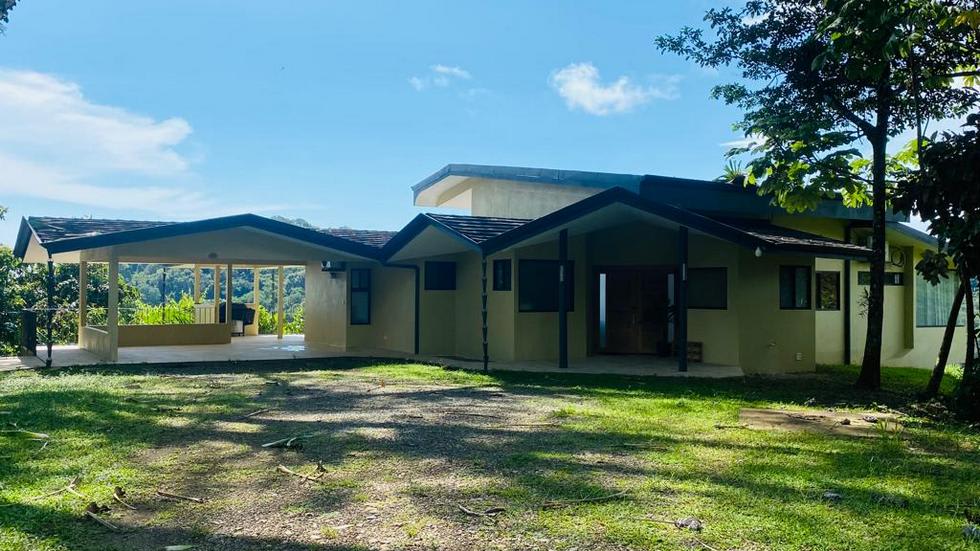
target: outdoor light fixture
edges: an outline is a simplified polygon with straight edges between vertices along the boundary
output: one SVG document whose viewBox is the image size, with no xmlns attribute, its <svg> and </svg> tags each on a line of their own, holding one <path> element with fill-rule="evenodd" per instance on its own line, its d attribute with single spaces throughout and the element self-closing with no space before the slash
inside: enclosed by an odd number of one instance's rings
<svg viewBox="0 0 980 551">
<path fill-rule="evenodd" d="M 331 278 L 336 278 L 338 274 L 346 271 L 346 262 L 338 261 L 325 260 L 321 262 L 321 271 L 329 273 Z"/>
<path fill-rule="evenodd" d="M 761 247 L 757 247 L 755 250 L 755 256 L 757 257 L 761 257 L 762 255 L 762 251 Z"/>
</svg>

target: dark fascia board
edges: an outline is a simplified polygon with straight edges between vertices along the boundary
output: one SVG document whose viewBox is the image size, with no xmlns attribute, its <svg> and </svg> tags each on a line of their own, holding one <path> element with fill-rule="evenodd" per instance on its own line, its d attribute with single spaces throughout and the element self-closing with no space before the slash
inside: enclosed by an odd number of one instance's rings
<svg viewBox="0 0 980 551">
<path fill-rule="evenodd" d="M 250 227 L 316 245 L 333 249 L 356 256 L 372 259 L 379 259 L 379 249 L 310 229 L 252 214 L 242 214 L 197 221 L 177 223 L 161 226 L 82 237 L 62 239 L 41 244 L 51 254 L 110 246 L 142 241 L 152 240 L 241 227 Z"/>
<path fill-rule="evenodd" d="M 603 188 L 623 187 L 638 192 L 642 176 L 627 174 L 580 171 L 522 167 L 464 164 L 449 164 L 413 186 L 413 199 L 417 199 L 420 193 L 447 177 L 454 176 L 527 182 L 532 183 L 568 186 Z"/>
<path fill-rule="evenodd" d="M 481 243 L 483 254 L 490 255 L 539 234 L 559 227 L 582 216 L 614 204 L 622 204 L 670 220 L 674 222 L 750 249 L 758 248 L 765 251 L 808 254 L 839 258 L 866 258 L 868 252 L 853 252 L 832 246 L 777 244 L 755 236 L 735 227 L 679 207 L 648 200 L 623 188 L 614 188 L 587 198 Z"/>
<path fill-rule="evenodd" d="M 916 240 L 927 246 L 935 248 L 939 246 L 939 242 L 938 239 L 931 235 L 922 231 L 904 224 L 895 222 L 889 222 L 885 225 L 888 229 L 892 229 L 901 234 Z"/>
<path fill-rule="evenodd" d="M 17 258 L 22 259 L 25 257 L 29 244 L 31 238 L 36 236 L 34 231 L 26 218 L 22 217 L 15 243 L 13 253 Z"/>
<path fill-rule="evenodd" d="M 427 228 L 432 227 L 462 242 L 466 247 L 478 252 L 482 249 L 476 242 L 441 222 L 424 213 L 418 215 L 384 245 L 379 256 L 386 262 L 407 245 Z"/>
</svg>

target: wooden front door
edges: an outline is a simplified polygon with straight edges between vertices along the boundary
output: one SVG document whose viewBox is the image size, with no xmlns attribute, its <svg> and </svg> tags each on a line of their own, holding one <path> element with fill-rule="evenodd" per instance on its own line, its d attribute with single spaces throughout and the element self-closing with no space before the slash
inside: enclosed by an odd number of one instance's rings
<svg viewBox="0 0 980 551">
<path fill-rule="evenodd" d="M 598 348 L 600 352 L 619 354 L 652 354 L 669 350 L 668 333 L 670 303 L 668 289 L 668 268 L 614 268 L 598 270 L 596 284 L 598 291 Z"/>
</svg>

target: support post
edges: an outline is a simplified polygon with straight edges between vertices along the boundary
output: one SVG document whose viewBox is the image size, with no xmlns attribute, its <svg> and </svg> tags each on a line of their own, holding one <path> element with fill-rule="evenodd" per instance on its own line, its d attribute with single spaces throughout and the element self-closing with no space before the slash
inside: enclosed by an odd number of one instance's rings
<svg viewBox="0 0 980 551">
<path fill-rule="evenodd" d="M 852 314 L 852 286 L 851 282 L 852 262 L 849 258 L 844 260 L 843 287 L 844 287 L 843 308 L 844 323 L 843 324 L 843 362 L 846 366 L 851 364 L 852 356 L 851 348 L 852 344 L 851 329 L 852 322 L 851 318 Z M 849 224 L 845 226 L 844 235 L 845 242 L 850 243 L 852 240 L 851 226 Z M 907 281 L 906 285 L 915 283 Z"/>
<path fill-rule="evenodd" d="M 83 329 L 87 326 L 87 305 L 88 299 L 87 295 L 88 285 L 88 263 L 85 261 L 79 261 L 79 288 L 78 311 L 78 344 L 81 345 Z"/>
<path fill-rule="evenodd" d="M 201 269 L 199 265 L 195 264 L 193 271 L 194 277 L 193 299 L 195 304 L 201 304 Z"/>
<path fill-rule="evenodd" d="M 678 370 L 682 372 L 688 371 L 687 345 L 688 333 L 688 313 L 687 309 L 688 299 L 688 227 L 680 227 L 678 234 L 678 265 L 676 310 L 676 347 Z"/>
<path fill-rule="evenodd" d="M 256 306 L 256 316 L 258 315 L 258 306 L 260 303 L 260 268 L 257 266 L 253 266 L 253 302 Z M 256 317 L 256 323 L 258 322 Z"/>
<path fill-rule="evenodd" d="M 483 367 L 484 373 L 488 371 L 489 356 L 488 349 L 488 331 L 487 278 L 487 260 L 485 254 L 481 258 L 481 305 L 482 327 L 482 340 L 483 362 Z"/>
<path fill-rule="evenodd" d="M 108 350 L 107 361 L 112 362 L 118 361 L 119 327 L 119 298 L 118 269 L 119 263 L 117 258 L 113 257 L 109 262 L 108 271 L 108 292 L 107 315 Z"/>
<path fill-rule="evenodd" d="M 228 263 L 226 270 L 225 310 L 226 323 L 229 327 L 230 331 L 233 327 L 232 315 L 233 285 L 233 265 Z"/>
<path fill-rule="evenodd" d="M 162 308 L 161 311 L 161 323 L 166 325 L 166 321 L 167 293 L 167 267 L 165 264 L 162 269 L 161 276 L 161 287 L 160 291 Z"/>
<path fill-rule="evenodd" d="M 52 363 L 53 329 L 54 304 L 54 294 L 55 290 L 54 279 L 54 264 L 51 256 L 49 253 L 47 263 L 47 270 L 46 279 L 47 295 L 46 308 L 47 312 L 46 323 L 46 339 L 47 357 L 45 361 L 46 367 L 51 367 Z"/>
<path fill-rule="evenodd" d="M 284 267 L 279 265 L 277 273 L 278 278 L 277 301 L 277 338 L 282 340 L 284 333 Z"/>
<path fill-rule="evenodd" d="M 219 323 L 220 317 L 220 291 L 221 287 L 220 266 L 216 265 L 214 267 L 213 282 L 213 298 L 214 316 L 213 323 Z"/>
<path fill-rule="evenodd" d="M 567 295 L 568 291 L 567 286 L 568 276 L 567 272 L 568 258 L 568 234 L 567 229 L 562 229 L 559 234 L 558 307 L 559 353 L 559 368 L 564 369 L 568 368 L 568 334 L 567 312 L 568 308 L 567 299 Z"/>
</svg>

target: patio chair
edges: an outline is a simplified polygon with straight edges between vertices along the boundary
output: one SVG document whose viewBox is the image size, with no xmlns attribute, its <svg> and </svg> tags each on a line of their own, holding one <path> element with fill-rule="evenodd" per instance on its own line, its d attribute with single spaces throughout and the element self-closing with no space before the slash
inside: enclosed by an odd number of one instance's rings
<svg viewBox="0 0 980 551">
<path fill-rule="evenodd" d="M 233 326 L 232 336 L 244 336 L 245 332 L 245 327 L 253 324 L 255 320 L 255 310 L 242 303 L 232 303 L 232 310 L 231 314 Z M 226 315 L 226 307 L 223 302 L 219 311 L 219 323 L 225 323 Z"/>
</svg>

